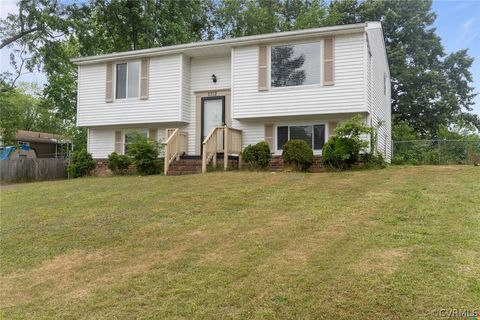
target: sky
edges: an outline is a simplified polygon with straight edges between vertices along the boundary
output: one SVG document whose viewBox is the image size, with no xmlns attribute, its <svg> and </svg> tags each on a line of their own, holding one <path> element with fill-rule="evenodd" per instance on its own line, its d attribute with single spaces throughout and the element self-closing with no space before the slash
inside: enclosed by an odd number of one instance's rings
<svg viewBox="0 0 480 320">
<path fill-rule="evenodd" d="M 433 0 L 432 10 L 437 13 L 437 18 L 434 25 L 437 29 L 437 35 L 441 37 L 443 45 L 447 54 L 467 47 L 469 55 L 476 58 L 471 70 L 474 77 L 474 82 L 475 92 L 480 92 L 480 0 Z M 0 0 L 0 18 L 4 18 L 11 12 L 16 12 L 16 0 Z M 20 81 L 36 82 L 43 85 L 47 81 L 42 73 L 26 74 L 20 78 Z M 9 56 L 11 51 L 5 48 L 0 51 L 0 73 L 9 69 Z M 475 98 L 474 112 L 480 115 L 480 94 Z"/>
</svg>

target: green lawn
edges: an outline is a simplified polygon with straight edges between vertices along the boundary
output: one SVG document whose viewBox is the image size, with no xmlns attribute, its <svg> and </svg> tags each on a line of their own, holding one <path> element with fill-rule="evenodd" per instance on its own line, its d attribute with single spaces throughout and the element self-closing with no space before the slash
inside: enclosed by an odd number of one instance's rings
<svg viewBox="0 0 480 320">
<path fill-rule="evenodd" d="M 382 170 L 316 174 L 223 172 L 177 177 L 162 176 L 94 178 L 27 184 L 1 191 L 1 215 L 0 318 L 57 319 L 209 318 L 278 319 L 414 319 L 434 317 L 431 311 L 441 308 L 463 308 L 471 310 L 480 307 L 480 168 L 471 166 L 426 166 L 422 167 L 393 167 Z"/>
</svg>

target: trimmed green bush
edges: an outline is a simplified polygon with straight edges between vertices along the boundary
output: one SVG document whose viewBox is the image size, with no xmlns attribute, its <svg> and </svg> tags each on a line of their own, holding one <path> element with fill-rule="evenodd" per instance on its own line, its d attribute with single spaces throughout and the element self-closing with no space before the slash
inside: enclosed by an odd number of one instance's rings
<svg viewBox="0 0 480 320">
<path fill-rule="evenodd" d="M 158 142 L 152 140 L 140 134 L 134 133 L 132 136 L 132 141 L 128 145 L 128 149 L 127 153 L 131 158 L 134 165 L 139 175 L 143 175 L 158 174 L 160 170 L 159 169 L 156 163 L 159 153 L 160 146 L 159 146 Z"/>
<path fill-rule="evenodd" d="M 314 158 L 313 151 L 309 145 L 303 140 L 298 140 L 294 139 L 289 141 L 283 145 L 283 150 L 282 155 L 284 163 L 291 166 L 295 169 L 301 171 L 305 171 L 313 164 Z"/>
<path fill-rule="evenodd" d="M 356 140 L 352 138 L 333 136 L 327 142 L 323 147 L 322 152 L 322 163 L 328 166 L 342 170 L 349 168 L 357 162 L 359 153 L 361 146 Z"/>
<path fill-rule="evenodd" d="M 251 169 L 256 170 L 260 168 L 263 169 L 267 167 L 271 156 L 270 149 L 268 143 L 264 141 L 261 141 L 254 145 L 249 145 L 243 150 L 242 155 L 243 160 L 247 165 Z"/>
<path fill-rule="evenodd" d="M 370 143 L 359 138 L 362 134 L 366 134 L 370 135 L 371 141 L 370 140 L 371 153 L 375 154 L 374 148 L 376 137 L 375 139 L 376 133 L 374 129 L 364 124 L 361 116 L 358 115 L 346 121 L 340 123 L 335 129 L 335 136 L 331 137 L 324 146 L 322 150 L 322 163 L 327 166 L 338 169 L 344 170 L 349 168 L 358 161 L 360 151 L 364 150 L 365 154 Z"/>
<path fill-rule="evenodd" d="M 71 162 L 67 169 L 68 172 L 72 178 L 82 177 L 87 175 L 94 169 L 95 165 L 91 154 L 86 151 L 86 149 L 82 149 L 82 150 L 74 152 L 72 156 Z"/>
<path fill-rule="evenodd" d="M 107 163 L 107 167 L 113 172 L 117 174 L 124 174 L 128 169 L 132 162 L 130 158 L 126 155 L 121 155 L 115 152 L 113 152 L 108 156 Z"/>
</svg>

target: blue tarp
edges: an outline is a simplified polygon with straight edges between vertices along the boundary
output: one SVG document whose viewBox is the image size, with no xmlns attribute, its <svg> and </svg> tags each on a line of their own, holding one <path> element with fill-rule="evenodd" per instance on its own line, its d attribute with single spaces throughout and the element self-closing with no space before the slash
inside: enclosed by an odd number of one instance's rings
<svg viewBox="0 0 480 320">
<path fill-rule="evenodd" d="M 0 160 L 9 160 L 9 158 L 12 152 L 14 152 L 18 148 L 22 150 L 28 151 L 32 149 L 29 146 L 25 145 L 21 145 L 20 147 L 10 146 L 0 148 Z"/>
</svg>

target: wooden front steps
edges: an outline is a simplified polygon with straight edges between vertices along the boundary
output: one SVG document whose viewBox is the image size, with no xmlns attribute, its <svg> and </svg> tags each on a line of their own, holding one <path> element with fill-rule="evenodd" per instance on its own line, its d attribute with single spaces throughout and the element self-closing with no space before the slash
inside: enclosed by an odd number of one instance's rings
<svg viewBox="0 0 480 320">
<path fill-rule="evenodd" d="M 202 171 L 202 156 L 181 156 L 178 161 L 174 160 L 171 164 L 168 171 L 168 175 L 176 176 L 177 175 L 183 175 L 201 173 Z M 234 156 L 229 156 L 229 168 L 238 168 L 238 157 Z M 223 170 L 223 154 L 219 153 L 217 156 L 217 166 L 218 170 Z M 214 170 L 214 168 L 210 167 L 209 170 Z"/>
</svg>

